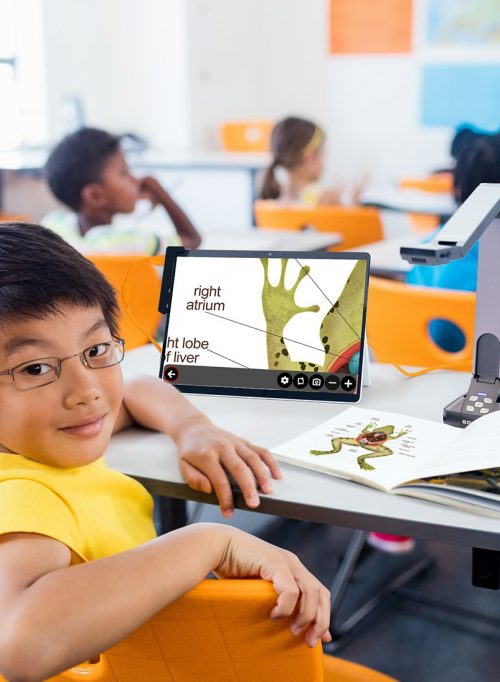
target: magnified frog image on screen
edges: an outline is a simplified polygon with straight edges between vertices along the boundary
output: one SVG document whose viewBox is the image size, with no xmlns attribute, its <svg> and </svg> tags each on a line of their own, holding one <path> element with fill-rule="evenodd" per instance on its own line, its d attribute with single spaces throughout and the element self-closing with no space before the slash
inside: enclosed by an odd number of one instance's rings
<svg viewBox="0 0 500 682">
<path fill-rule="evenodd" d="M 362 253 L 215 251 L 191 251 L 169 246 L 166 256 L 159 310 L 167 315 L 160 376 L 185 392 L 292 399 L 355 402 L 360 399 L 369 261 L 369 255 Z"/>
</svg>

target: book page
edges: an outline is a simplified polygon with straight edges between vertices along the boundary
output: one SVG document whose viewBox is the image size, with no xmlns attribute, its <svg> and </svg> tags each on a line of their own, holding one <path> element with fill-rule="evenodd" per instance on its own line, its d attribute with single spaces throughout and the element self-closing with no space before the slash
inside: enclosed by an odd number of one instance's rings
<svg viewBox="0 0 500 682">
<path fill-rule="evenodd" d="M 424 478 L 448 474 L 452 474 L 482 469 L 488 469 L 500 466 L 500 412 L 496 411 L 482 417 L 473 422 L 463 430 L 456 429 L 459 433 L 458 437 L 451 447 L 446 447 L 444 443 L 438 458 L 430 462 L 423 462 L 417 469 L 417 478 Z"/>
<path fill-rule="evenodd" d="M 431 487 L 427 488 L 419 486 L 405 486 L 394 491 L 399 495 L 402 495 L 421 499 L 448 506 L 454 507 L 463 511 L 499 518 L 500 512 L 499 500 L 488 498 L 482 498 L 472 494 L 465 493 L 461 490 L 435 489 Z"/>
<path fill-rule="evenodd" d="M 456 428 L 440 423 L 390 412 L 353 407 L 302 435 L 272 449 L 277 458 L 286 462 L 360 482 L 387 491 L 400 484 L 417 478 L 417 473 L 438 460 L 440 451 L 449 446 L 459 435 Z"/>
</svg>

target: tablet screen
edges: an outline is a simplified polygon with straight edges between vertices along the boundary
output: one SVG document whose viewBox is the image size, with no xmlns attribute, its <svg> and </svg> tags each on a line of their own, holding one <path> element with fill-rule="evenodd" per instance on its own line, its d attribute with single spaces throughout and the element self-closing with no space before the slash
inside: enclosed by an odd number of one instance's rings
<svg viewBox="0 0 500 682">
<path fill-rule="evenodd" d="M 171 246 L 167 250 L 159 310 L 167 315 L 160 377 L 186 392 L 353 402 L 359 400 L 361 383 L 369 256 L 363 253 L 190 251 Z"/>
</svg>

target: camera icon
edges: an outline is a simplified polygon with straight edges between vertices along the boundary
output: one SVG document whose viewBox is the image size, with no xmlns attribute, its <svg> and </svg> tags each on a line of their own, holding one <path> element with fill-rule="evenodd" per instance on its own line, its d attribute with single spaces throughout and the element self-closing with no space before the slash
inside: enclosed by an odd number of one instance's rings
<svg viewBox="0 0 500 682">
<path fill-rule="evenodd" d="M 309 384 L 312 389 L 317 390 L 321 389 L 322 388 L 324 384 L 324 380 L 322 376 L 318 374 L 314 374 L 310 377 L 309 382 Z"/>
</svg>

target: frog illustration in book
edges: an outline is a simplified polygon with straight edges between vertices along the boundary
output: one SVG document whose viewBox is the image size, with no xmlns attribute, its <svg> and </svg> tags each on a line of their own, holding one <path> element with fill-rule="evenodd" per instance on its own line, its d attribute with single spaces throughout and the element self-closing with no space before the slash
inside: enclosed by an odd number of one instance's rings
<svg viewBox="0 0 500 682">
<path fill-rule="evenodd" d="M 355 375 L 359 372 L 360 333 L 362 324 L 364 292 L 366 280 L 366 262 L 362 260 L 357 262 L 337 300 L 333 302 L 319 325 L 318 348 L 324 348 L 324 363 L 314 363 L 291 359 L 284 333 L 285 328 L 292 318 L 299 314 L 307 312 L 319 312 L 319 305 L 304 307 L 298 306 L 295 301 L 295 294 L 302 280 L 310 275 L 310 266 L 302 266 L 295 282 L 289 290 L 285 286 L 285 277 L 289 259 L 281 259 L 281 268 L 280 279 L 276 287 L 270 283 L 268 274 L 269 258 L 260 258 L 264 271 L 264 280 L 262 292 L 262 307 L 266 322 L 266 330 L 268 365 L 269 369 L 310 372 L 343 372 Z M 318 297 L 326 296 L 318 287 Z"/>
<path fill-rule="evenodd" d="M 393 455 L 393 450 L 386 446 L 386 442 L 397 439 L 409 433 L 411 428 L 403 429 L 394 435 L 395 426 L 389 425 L 381 427 L 370 421 L 363 429 L 356 438 L 342 437 L 335 437 L 331 439 L 332 450 L 310 450 L 310 454 L 314 456 L 319 456 L 339 453 L 343 445 L 347 445 L 362 448 L 370 452 L 357 457 L 357 461 L 360 469 L 368 471 L 374 470 L 376 468 L 365 461 L 368 459 Z"/>
</svg>

